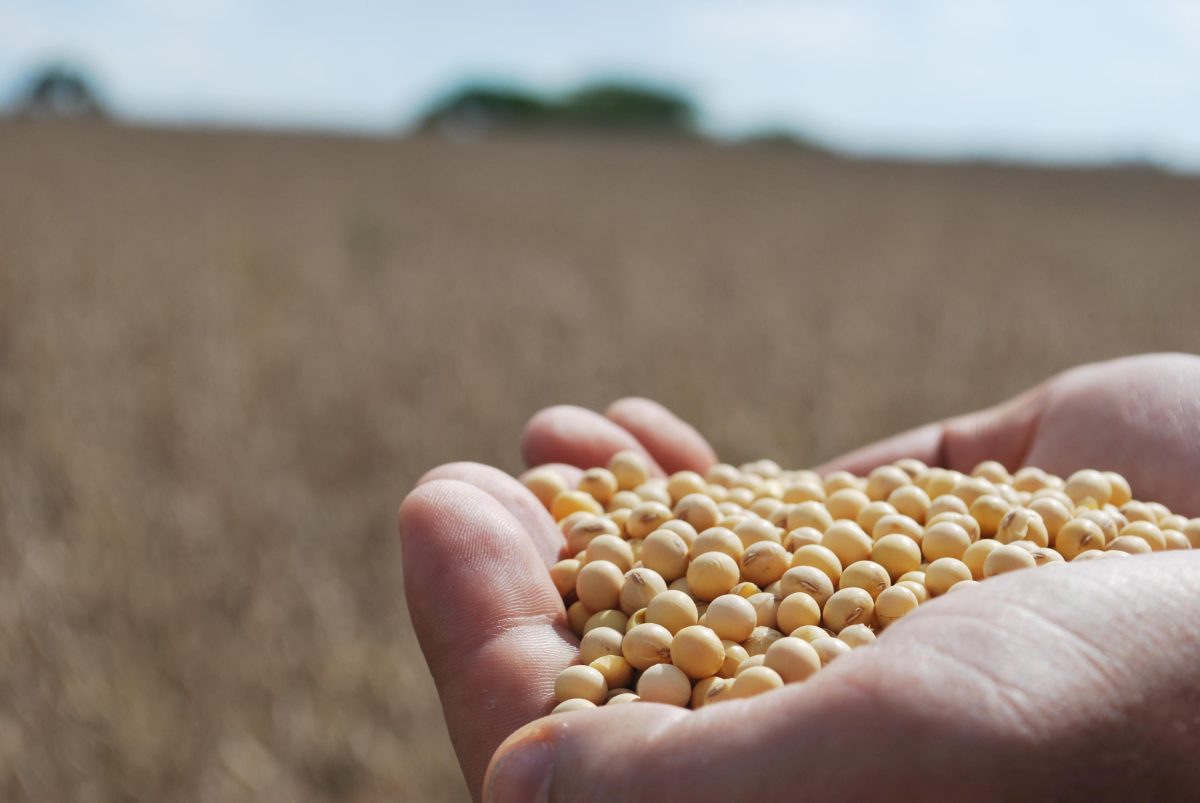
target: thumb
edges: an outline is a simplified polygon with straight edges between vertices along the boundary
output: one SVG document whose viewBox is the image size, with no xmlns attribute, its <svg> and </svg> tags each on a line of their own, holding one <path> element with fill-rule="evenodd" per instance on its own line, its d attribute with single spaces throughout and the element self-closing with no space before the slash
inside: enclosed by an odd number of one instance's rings
<svg viewBox="0 0 1200 803">
<path fill-rule="evenodd" d="M 873 794 L 870 786 L 846 771 L 846 755 L 853 755 L 864 734 L 890 728 L 894 719 L 881 712 L 872 696 L 853 691 L 852 684 L 822 681 L 819 677 L 753 698 L 725 701 L 692 711 L 654 703 L 638 703 L 553 715 L 523 727 L 507 739 L 494 754 L 484 784 L 484 803 L 553 803 L 557 801 L 622 801 L 626 803 L 670 803 L 674 801 L 791 800 L 801 795 L 821 800 L 862 799 Z M 855 769 L 874 762 L 858 753 Z M 838 659 L 850 668 L 854 655 Z"/>
</svg>

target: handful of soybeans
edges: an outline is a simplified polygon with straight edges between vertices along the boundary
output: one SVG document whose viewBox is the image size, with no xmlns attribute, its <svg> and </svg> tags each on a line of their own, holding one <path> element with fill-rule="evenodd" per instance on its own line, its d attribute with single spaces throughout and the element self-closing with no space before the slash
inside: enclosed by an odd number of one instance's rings
<svg viewBox="0 0 1200 803">
<path fill-rule="evenodd" d="M 550 568 L 552 580 L 566 602 L 568 623 L 580 640 L 580 663 L 563 670 L 555 682 L 556 712 L 643 700 L 696 708 L 722 700 L 751 696 L 808 678 L 846 651 L 874 643 L 878 634 L 928 600 L 1003 573 L 1095 559 L 1121 559 L 1144 552 L 1200 547 L 1200 519 L 1187 520 L 1158 503 L 1134 501 L 1128 482 L 1118 474 L 1087 469 L 1063 479 L 1031 466 L 1011 474 L 997 461 L 982 462 L 968 475 L 906 459 L 874 469 L 865 479 L 840 470 L 823 477 L 811 471 L 785 471 L 769 459 L 743 465 L 716 464 L 703 475 L 683 470 L 665 478 L 651 477 L 645 462 L 636 452 L 620 452 L 605 467 L 586 470 L 574 490 L 550 469 L 530 472 L 524 482 L 550 512 L 567 538 L 566 558 Z"/>
</svg>

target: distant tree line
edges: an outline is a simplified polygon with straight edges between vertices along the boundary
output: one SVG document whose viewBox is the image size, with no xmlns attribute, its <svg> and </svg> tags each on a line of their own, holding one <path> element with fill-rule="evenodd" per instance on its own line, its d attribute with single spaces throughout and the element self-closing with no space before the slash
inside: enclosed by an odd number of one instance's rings
<svg viewBox="0 0 1200 803">
<path fill-rule="evenodd" d="M 18 116 L 37 119 L 100 119 L 108 116 L 94 84 L 81 69 L 67 64 L 55 63 L 36 69 L 31 75 L 24 90 L 18 99 L 15 111 Z"/>
<path fill-rule="evenodd" d="M 691 135 L 695 134 L 696 110 L 691 100 L 676 92 L 628 83 L 604 82 L 591 84 L 561 96 L 546 96 L 512 86 L 482 84 L 465 86 L 436 101 L 419 119 L 418 130 L 464 137 L 480 136 L 501 131 L 599 131 Z"/>
</svg>

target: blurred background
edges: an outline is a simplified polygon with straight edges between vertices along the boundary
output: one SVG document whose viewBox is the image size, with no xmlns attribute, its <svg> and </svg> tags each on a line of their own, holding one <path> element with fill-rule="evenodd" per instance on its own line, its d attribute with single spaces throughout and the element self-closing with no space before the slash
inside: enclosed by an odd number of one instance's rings
<svg viewBox="0 0 1200 803">
<path fill-rule="evenodd" d="M 696 423 L 730 462 L 770 455 L 788 466 L 807 466 L 895 430 L 1000 400 L 1072 364 L 1150 350 L 1200 350 L 1200 180 L 1200 8 L 1185 0 L 1067 3 L 844 0 L 608 3 L 602 9 L 545 2 L 438 4 L 248 0 L 0 0 L 0 798 L 41 801 L 463 801 L 466 795 L 406 613 L 394 524 L 396 506 L 423 471 L 440 462 L 476 459 L 519 471 L 518 434 L 527 416 L 553 402 L 601 407 L 626 393 L 656 397 Z"/>
</svg>

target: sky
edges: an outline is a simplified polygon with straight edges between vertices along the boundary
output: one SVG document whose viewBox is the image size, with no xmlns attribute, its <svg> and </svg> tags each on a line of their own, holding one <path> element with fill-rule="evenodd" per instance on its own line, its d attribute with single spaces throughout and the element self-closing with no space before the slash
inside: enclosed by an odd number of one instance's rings
<svg viewBox="0 0 1200 803">
<path fill-rule="evenodd" d="M 644 79 L 684 90 L 698 102 L 706 129 L 732 137 L 761 127 L 792 126 L 849 153 L 945 158 L 973 157 L 1072 162 L 1143 158 L 1181 169 L 1200 170 L 1200 1 L 1143 0 L 1139 2 L 1010 0 L 792 0 L 614 0 L 601 4 L 521 0 L 436 3 L 290 0 L 0 0 L 0 100 L 11 99 L 32 67 L 54 58 L 80 63 L 97 79 L 111 107 L 131 119 L 150 123 L 291 126 L 385 134 L 401 129 L 435 95 L 471 78 L 507 79 L 549 91 L 565 90 L 597 75 Z"/>
</svg>

